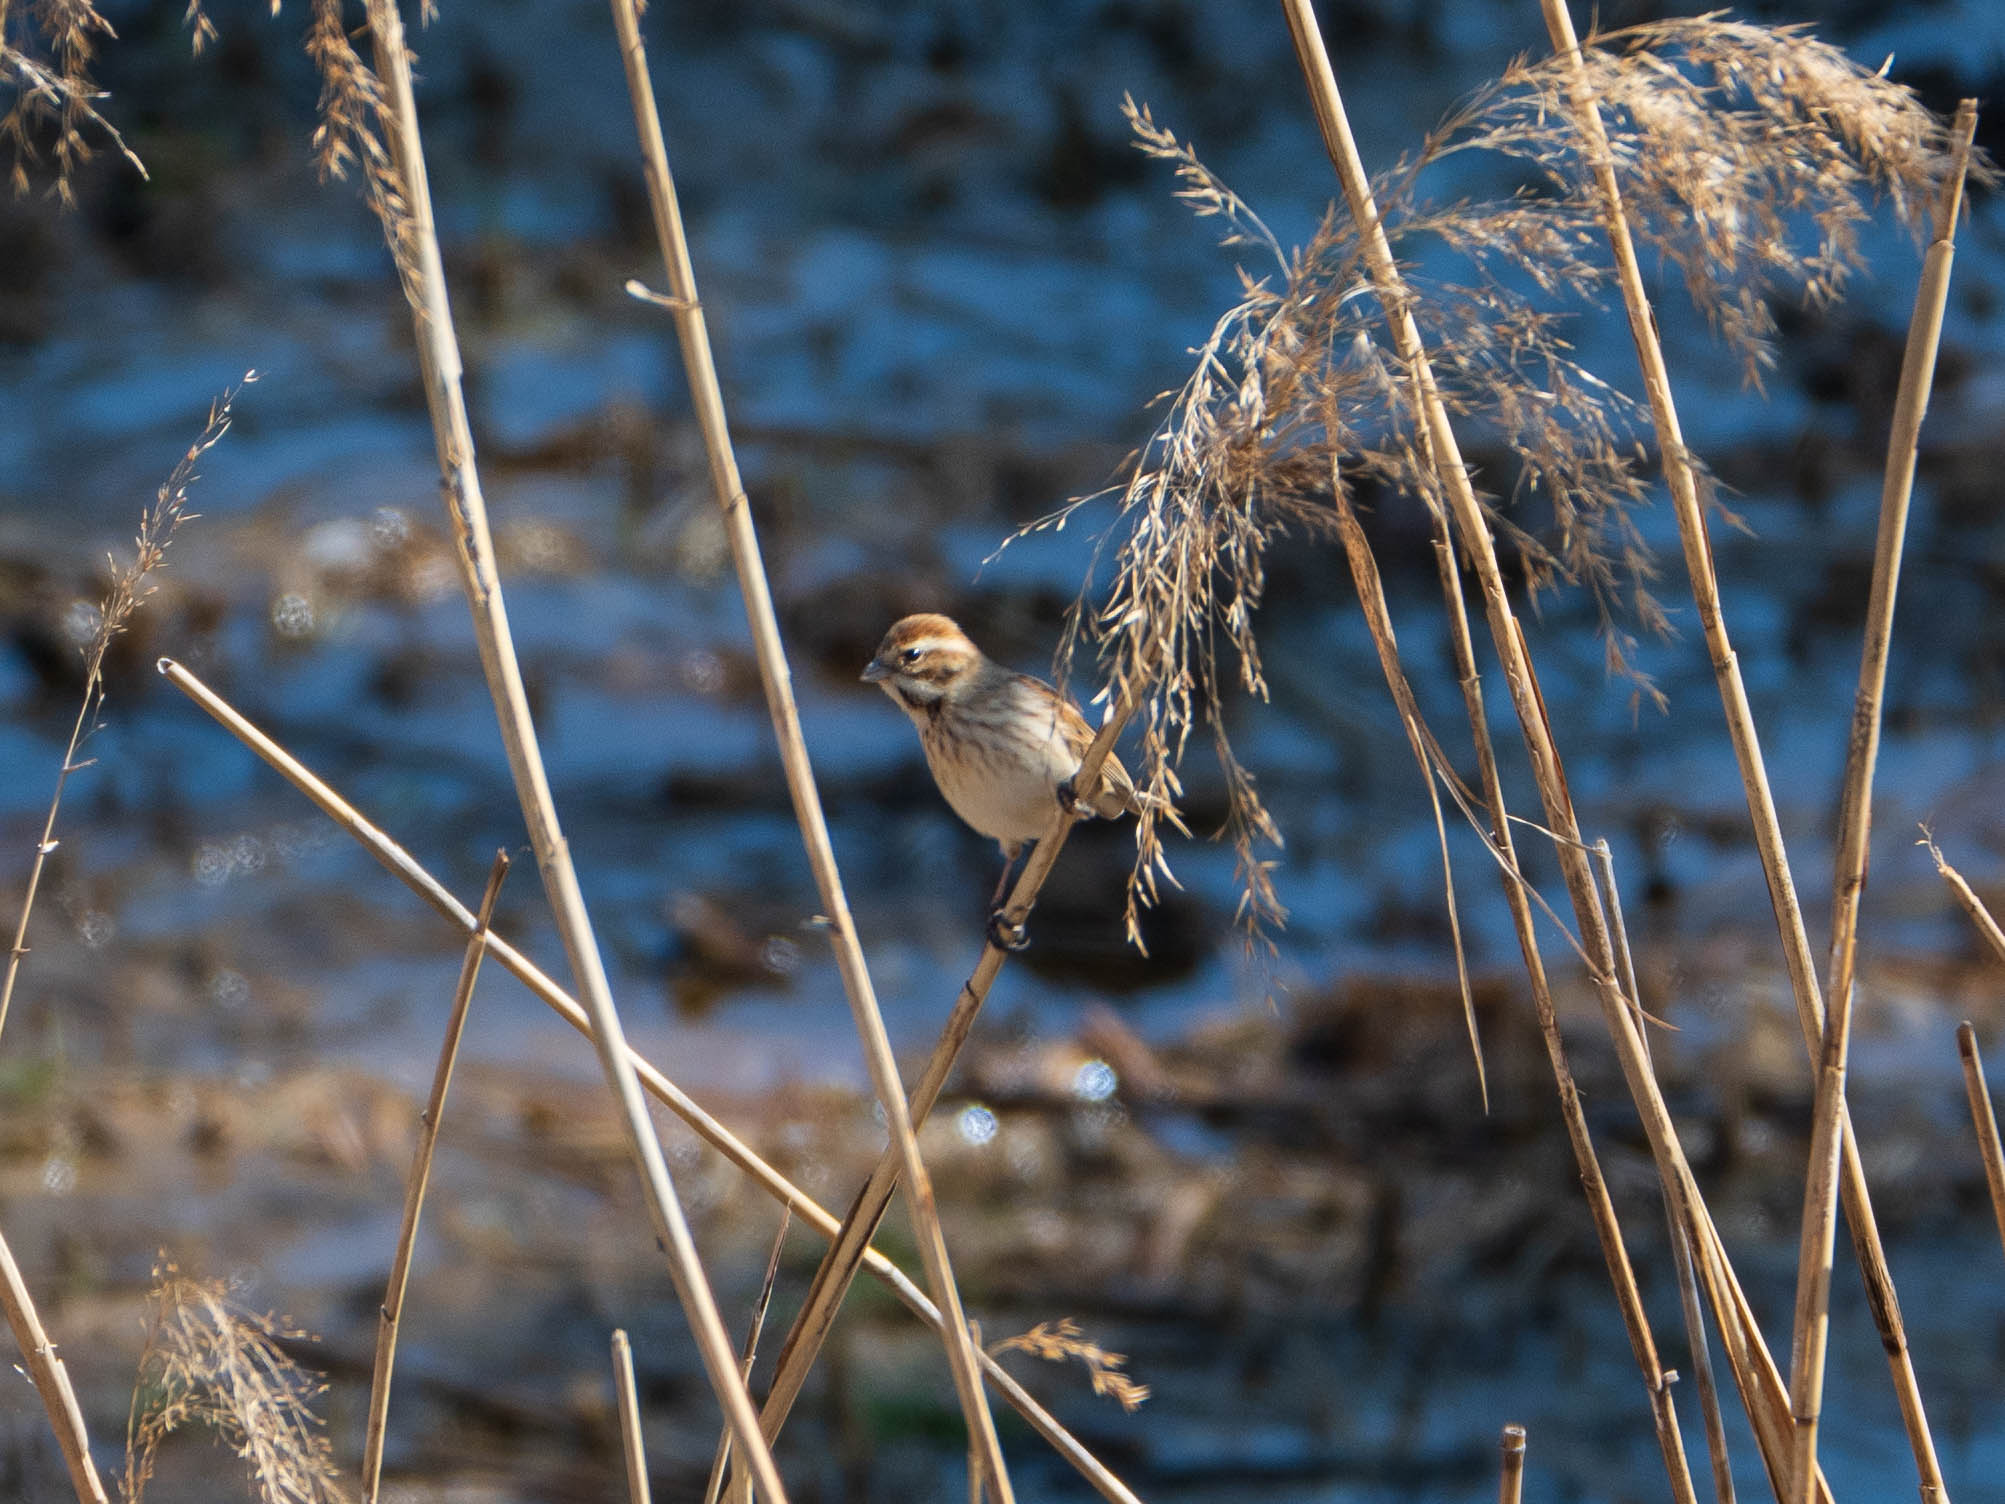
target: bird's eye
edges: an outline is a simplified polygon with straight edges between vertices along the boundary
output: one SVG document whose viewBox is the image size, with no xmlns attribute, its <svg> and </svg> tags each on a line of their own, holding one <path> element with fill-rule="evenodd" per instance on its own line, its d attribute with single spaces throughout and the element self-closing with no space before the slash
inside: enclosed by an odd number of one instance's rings
<svg viewBox="0 0 2005 1504">
<path fill-rule="evenodd" d="M 911 647 L 901 651 L 900 660 L 907 665 L 916 663 L 922 655 L 922 650 L 917 647 Z"/>
</svg>

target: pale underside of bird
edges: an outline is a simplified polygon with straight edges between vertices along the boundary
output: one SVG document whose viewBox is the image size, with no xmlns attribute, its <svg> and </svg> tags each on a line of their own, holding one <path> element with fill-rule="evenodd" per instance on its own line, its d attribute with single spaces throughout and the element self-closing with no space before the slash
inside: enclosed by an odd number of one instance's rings
<svg viewBox="0 0 2005 1504">
<path fill-rule="evenodd" d="M 1076 707 L 1044 681 L 1012 671 L 988 658 L 950 618 L 929 613 L 905 617 L 890 628 L 861 678 L 879 685 L 912 719 L 936 784 L 951 807 L 970 827 L 1000 843 L 1005 865 L 992 902 L 990 938 L 1011 949 L 1022 945 L 1021 927 L 1008 925 L 1000 907 L 1012 867 L 1026 844 L 1043 836 L 1062 807 L 1075 807 L 1080 816 L 1110 818 L 1141 811 L 1141 799 L 1121 762 L 1109 755 L 1091 796 L 1079 795 L 1072 785 L 1095 732 Z"/>
</svg>

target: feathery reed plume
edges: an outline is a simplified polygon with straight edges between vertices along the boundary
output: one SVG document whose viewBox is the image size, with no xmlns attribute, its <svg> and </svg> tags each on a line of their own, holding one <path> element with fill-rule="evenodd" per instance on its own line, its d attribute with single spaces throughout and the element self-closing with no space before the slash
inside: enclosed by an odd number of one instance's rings
<svg viewBox="0 0 2005 1504">
<path fill-rule="evenodd" d="M 77 760 L 82 745 L 97 728 L 104 698 L 103 665 L 112 642 L 125 630 L 137 609 L 157 589 L 150 577 L 165 564 L 167 549 L 181 524 L 196 515 L 186 511 L 189 488 L 198 477 L 195 466 L 231 427 L 234 402 L 244 387 L 259 379 L 253 370 L 212 403 L 206 425 L 156 493 L 155 502 L 143 512 L 132 561 L 122 567 L 108 556 L 113 583 L 98 609 L 98 621 L 90 643 L 83 648 L 86 667 L 84 696 L 67 746 L 41 836 L 37 844 L 0 992 L 0 1029 L 4 1029 L 22 959 L 27 954 L 26 933 L 48 856 L 58 847 L 53 832 L 70 776 L 90 763 Z"/>
<path fill-rule="evenodd" d="M 1123 1371 L 1128 1356 L 1107 1351 L 1086 1338 L 1078 1322 L 1068 1316 L 1055 1322 L 1041 1322 L 1026 1332 L 990 1344 L 987 1351 L 994 1356 L 1009 1351 L 1021 1351 L 1048 1362 L 1080 1361 L 1087 1369 L 1094 1394 L 1113 1399 L 1128 1413 L 1135 1413 L 1149 1398 L 1152 1390 Z"/>
<path fill-rule="evenodd" d="M 169 1262 L 156 1266 L 143 1347 L 128 1422 L 125 1471 L 120 1490 L 125 1504 L 139 1504 L 154 1470 L 160 1446 L 170 1434 L 192 1424 L 206 1427 L 245 1462 L 265 1504 L 336 1504 L 343 1499 L 322 1422 L 311 1407 L 326 1385 L 292 1359 L 280 1344 L 307 1336 L 284 1319 L 251 1311 L 234 1301 L 223 1283 L 186 1278 Z"/>
<path fill-rule="evenodd" d="M 65 207 L 74 207 L 74 175 L 96 153 L 86 130 L 98 132 L 145 179 L 147 169 L 119 132 L 98 110 L 95 102 L 103 98 L 88 72 L 100 42 L 117 34 L 90 0 L 37 0 L 35 4 L 0 5 L 0 88 L 12 88 L 13 98 L 0 118 L 0 140 L 11 155 L 10 182 L 16 195 L 25 195 L 31 186 L 30 168 L 51 154 L 56 168 L 50 189 Z"/>
</svg>

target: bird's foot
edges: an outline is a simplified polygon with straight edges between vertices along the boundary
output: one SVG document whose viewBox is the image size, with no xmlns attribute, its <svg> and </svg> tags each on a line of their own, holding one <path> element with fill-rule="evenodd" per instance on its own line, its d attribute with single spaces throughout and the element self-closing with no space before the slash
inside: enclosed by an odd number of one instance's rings
<svg viewBox="0 0 2005 1504">
<path fill-rule="evenodd" d="M 991 912 L 987 927 L 987 938 L 990 944 L 1001 950 L 1012 952 L 1019 952 L 1027 948 L 1029 942 L 1024 923 L 1009 919 L 1006 908 L 998 907 Z"/>
<path fill-rule="evenodd" d="M 1077 791 L 1076 776 L 1069 776 L 1056 785 L 1055 798 L 1062 812 L 1074 819 L 1090 818 L 1091 812 L 1082 805 Z"/>
</svg>

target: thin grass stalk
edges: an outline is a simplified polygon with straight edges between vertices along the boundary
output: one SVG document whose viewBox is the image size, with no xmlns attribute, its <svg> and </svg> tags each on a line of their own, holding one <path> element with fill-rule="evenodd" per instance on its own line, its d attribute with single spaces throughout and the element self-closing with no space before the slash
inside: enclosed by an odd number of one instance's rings
<svg viewBox="0 0 2005 1504">
<path fill-rule="evenodd" d="M 840 1231 L 818 1267 L 802 1307 L 790 1329 L 760 1414 L 769 1439 L 776 1438 L 797 1398 L 897 1186 L 901 1165 L 895 1150 L 887 1149 L 853 1202 Z M 1009 953 L 990 941 L 957 996 L 943 1030 L 914 1087 L 909 1109 L 915 1122 L 929 1115 Z M 1063 811 L 1034 846 L 1004 906 L 1004 928 L 1024 924 L 1067 839 L 1076 817 Z M 1082 760 L 1075 786 L 1091 789 L 1133 707 L 1125 702 L 1098 732 Z"/>
<path fill-rule="evenodd" d="M 1883 481 L 1882 503 L 1859 679 L 1840 804 L 1826 1022 L 1818 1074 L 1799 1252 L 1792 1391 L 1797 1428 L 1797 1478 L 1803 1479 L 1816 1449 L 1828 1338 L 1828 1301 L 1837 1208 L 1840 1142 L 1853 1008 L 1858 912 L 1868 864 L 1872 782 L 1876 766 L 1893 617 L 1921 426 L 1930 392 L 1954 255 L 1954 233 L 1976 120 L 1975 101 L 1965 101 L 1958 113 L 1955 137 L 1956 165 L 1936 210 L 1935 239 L 1929 248 L 1909 327 Z"/>
<path fill-rule="evenodd" d="M 649 193 L 695 413 L 703 436 L 716 500 L 725 524 L 787 783 L 828 923 L 828 931 L 877 1097 L 902 1162 L 908 1205 L 931 1292 L 950 1319 L 944 1341 L 956 1393 L 996 1504 L 1013 1504 L 1013 1495 L 964 1316 L 932 1189 L 893 1054 L 832 850 L 791 687 L 791 676 L 760 554 L 756 531 L 737 465 L 644 53 L 636 0 L 611 0 L 635 118 Z"/>
<path fill-rule="evenodd" d="M 1984 1167 L 1991 1204 L 2002 1242 L 2005 1246 L 2005 1146 L 2001 1144 L 1998 1124 L 1985 1082 L 1980 1054 L 1973 1025 L 1967 1020 L 1958 1025 L 1957 1040 L 1974 1129 Z"/>
<path fill-rule="evenodd" d="M 362 815 L 359 810 L 181 664 L 163 657 L 157 667 L 167 680 L 303 794 L 385 868 L 463 934 L 473 933 L 478 918 L 403 847 Z M 825 1238 L 833 1239 L 843 1224 L 776 1169 L 647 1060 L 629 1047 L 626 1054 L 644 1089 L 685 1122 L 700 1137 L 762 1189 Z M 991 1357 L 981 1354 L 982 1369 L 991 1386 L 1111 1504 L 1140 1504 L 1135 1495 Z M 585 1008 L 502 935 L 489 933 L 487 955 L 588 1041 L 593 1040 L 593 1025 Z M 865 1251 L 862 1265 L 925 1323 L 941 1331 L 944 1318 L 926 1294 L 890 1260 L 873 1248 Z"/>
<path fill-rule="evenodd" d="M 1473 654 L 1458 573 L 1445 535 L 1436 545 L 1457 668 L 1476 744 L 1492 845 L 1499 864 L 1571 1146 L 1633 1354 L 1643 1376 L 1660 1445 L 1675 1496 L 1682 1502 L 1694 1496 L 1669 1386 L 1580 1099 L 1558 1024 L 1526 886 L 1522 881 Z M 1332 486 L 1337 529 L 1386 682 L 1431 789 L 1435 778 L 1434 757 L 1417 701 L 1402 665 L 1380 572 L 1345 488 Z"/>
<path fill-rule="evenodd" d="M 1945 859 L 1939 847 L 1924 829 L 1922 844 L 1928 851 L 1940 875 L 1981 936 L 1999 960 L 2005 961 L 2005 931 L 1961 873 Z"/>
<path fill-rule="evenodd" d="M 757 1430 L 756 1412 L 737 1372 L 732 1349 L 626 1050 L 623 1029 L 546 776 L 507 617 L 462 389 L 462 370 L 430 200 L 408 51 L 395 0 L 368 0 L 370 27 L 384 97 L 383 124 L 407 206 L 408 225 L 385 228 L 413 305 L 414 330 L 455 549 L 485 673 L 533 849 L 576 985 L 591 1014 L 594 1040 L 607 1083 L 616 1098 L 651 1216 L 709 1380 L 770 1504 L 785 1499 L 779 1474 Z"/>
<path fill-rule="evenodd" d="M 26 1373 L 41 1398 L 80 1504 L 108 1504 L 107 1495 L 92 1458 L 86 1427 L 65 1366 L 42 1325 L 29 1291 L 4 1236 L 0 1236 L 0 1304 L 23 1357 Z"/>
<path fill-rule="evenodd" d="M 1656 1082 L 1644 1060 L 1631 1009 L 1614 976 L 1613 952 L 1579 834 L 1578 822 L 1520 627 L 1511 609 L 1493 539 L 1476 497 L 1410 304 L 1410 294 L 1389 245 L 1309 0 L 1282 0 L 1324 140 L 1363 242 L 1368 272 L 1386 314 L 1397 354 L 1413 386 L 1431 456 L 1459 539 L 1478 576 L 1491 635 L 1498 652 L 1549 825 L 1557 835 L 1556 850 L 1601 1009 L 1661 1176 L 1690 1184 L 1690 1171 Z"/>
<path fill-rule="evenodd" d="M 420 1117 L 418 1140 L 407 1182 L 400 1226 L 380 1317 L 366 1426 L 362 1478 L 364 1504 L 374 1504 L 379 1493 L 391 1383 L 402 1312 L 424 1198 L 435 1153 L 445 1099 L 464 1030 L 473 991 L 486 950 L 491 917 L 510 864 L 506 851 L 497 852 L 476 918 L 476 927 L 466 946 L 426 1104 Z"/>
<path fill-rule="evenodd" d="M 652 1504 L 648 1477 L 631 1346 L 625 1329 L 614 1329 L 610 1342 L 625 1473 L 627 1480 L 629 1504 Z"/>
<path fill-rule="evenodd" d="M 760 1289 L 755 1299 L 741 1353 L 741 1373 L 749 1386 L 765 1321 L 777 1280 L 782 1250 L 791 1222 L 791 1213 L 783 1206 L 780 1222 L 775 1234 Z M 728 1427 L 720 1432 L 702 1504 L 716 1504 L 722 1493 L 730 1454 L 730 1433 Z M 979 1480 L 978 1459 L 974 1459 L 971 1451 L 971 1482 Z"/>
<path fill-rule="evenodd" d="M 1616 180 L 1613 158 L 1565 0 L 1540 0 L 1554 47 L 1574 63 L 1573 106 L 1603 201 L 1604 221 L 1651 410 L 1698 614 L 1718 684 L 1805 1038 L 1823 1092 L 1825 1008 L 1746 689 L 1722 614 L 1716 574 L 1695 472 L 1681 430 L 1666 366 Z M 1821 1135 L 1813 1128 L 1812 1166 L 1835 1163 L 1832 1180 L 1842 1176 L 1855 1245 L 1889 1364 L 1926 1504 L 1947 1499 L 1875 1221 L 1854 1134 L 1839 1092 L 1835 1117 Z M 1806 1321 L 1799 1319 L 1792 1367 L 1792 1408 L 1795 1424 L 1794 1500 L 1807 1504 L 1816 1470 L 1807 1460 L 1814 1455 L 1816 1415 L 1821 1389 L 1821 1337 L 1803 1338 Z M 1816 1294 L 1799 1289 L 1799 1318 L 1807 1316 Z"/>
<path fill-rule="evenodd" d="M 1512 1423 L 1502 1428 L 1500 1439 L 1501 1465 L 1500 1469 L 1499 1504 L 1521 1504 L 1527 1440 L 1525 1427 Z"/>
<path fill-rule="evenodd" d="M 1717 1504 L 1734 1504 L 1735 1496 L 1723 1420 L 1691 1250 L 1691 1237 L 1667 1187 L 1662 1187 L 1684 1330 L 1695 1374 Z M 1598 839 L 1593 847 L 1601 875 L 1604 904 L 1610 919 L 1627 989 L 1641 1011 L 1640 996 L 1611 849 L 1606 839 Z M 1646 1052 L 1650 1041 L 1647 1029 L 1642 1031 Z"/>
<path fill-rule="evenodd" d="M 92 672 L 67 745 L 41 836 L 37 842 L 6 967 L 4 981 L 0 983 L 0 1031 L 4 1029 L 21 964 L 28 951 L 26 933 L 48 858 L 59 846 L 54 836 L 54 829 L 70 775 L 90 764 L 77 762 L 77 755 L 96 701 L 98 683 L 97 672 Z"/>
</svg>

